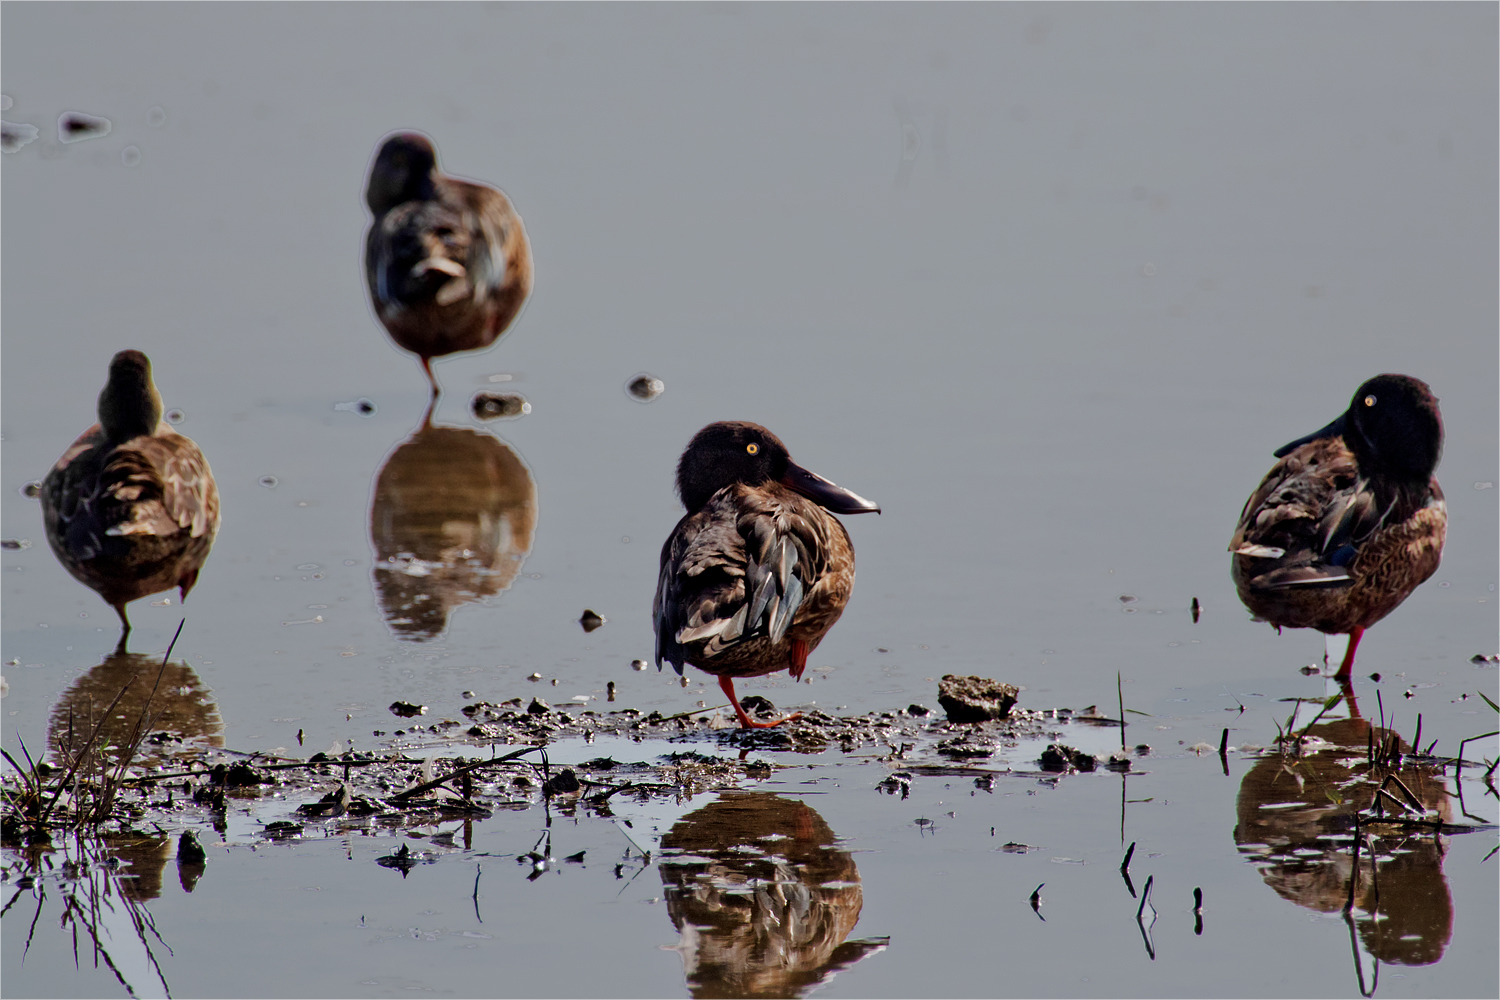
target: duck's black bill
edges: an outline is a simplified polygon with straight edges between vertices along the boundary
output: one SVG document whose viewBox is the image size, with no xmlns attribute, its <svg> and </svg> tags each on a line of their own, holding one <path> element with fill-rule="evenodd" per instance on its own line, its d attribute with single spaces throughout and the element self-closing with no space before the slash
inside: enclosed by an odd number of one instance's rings
<svg viewBox="0 0 1500 1000">
<path fill-rule="evenodd" d="M 782 484 L 817 503 L 833 513 L 852 514 L 872 512 L 881 513 L 878 505 L 846 489 L 840 487 L 828 480 L 789 461 L 785 476 L 781 480 Z"/>
<path fill-rule="evenodd" d="M 1308 443 L 1321 439 L 1343 436 L 1346 428 L 1346 414 L 1342 414 L 1325 427 L 1285 445 L 1273 452 L 1275 458 L 1282 458 L 1294 450 Z"/>
</svg>

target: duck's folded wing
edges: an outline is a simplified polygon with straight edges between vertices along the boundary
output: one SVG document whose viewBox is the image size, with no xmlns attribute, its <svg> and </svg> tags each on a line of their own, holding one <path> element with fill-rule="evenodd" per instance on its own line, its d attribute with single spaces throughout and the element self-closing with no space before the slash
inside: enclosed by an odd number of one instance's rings
<svg viewBox="0 0 1500 1000">
<path fill-rule="evenodd" d="M 1295 449 L 1273 467 L 1246 505 L 1230 547 L 1234 554 L 1253 561 L 1249 585 L 1255 589 L 1343 585 L 1350 580 L 1348 569 L 1362 544 L 1380 525 L 1391 504 L 1383 505 L 1367 479 L 1361 477 L 1353 456 L 1339 439 L 1321 439 Z"/>
<path fill-rule="evenodd" d="M 179 438 L 174 442 L 160 442 L 173 445 L 161 464 L 162 505 L 167 515 L 180 528 L 187 529 L 190 536 L 195 538 L 216 533 L 220 523 L 219 502 L 216 487 L 208 463 L 196 445 L 184 438 Z"/>
<path fill-rule="evenodd" d="M 671 662 L 681 674 L 687 646 L 709 641 L 716 649 L 741 637 L 747 608 L 745 597 L 745 545 L 731 518 L 715 517 L 713 510 L 704 510 L 683 519 L 663 546 L 653 616 L 656 635 L 656 663 Z"/>
</svg>

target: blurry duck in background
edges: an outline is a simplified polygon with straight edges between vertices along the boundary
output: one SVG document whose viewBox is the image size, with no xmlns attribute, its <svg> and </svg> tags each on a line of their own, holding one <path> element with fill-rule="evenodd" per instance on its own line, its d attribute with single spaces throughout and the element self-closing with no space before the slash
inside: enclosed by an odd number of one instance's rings
<svg viewBox="0 0 1500 1000">
<path fill-rule="evenodd" d="M 753 722 L 736 697 L 733 680 L 787 670 L 799 680 L 809 657 L 848 604 L 854 580 L 854 550 L 845 529 L 833 514 L 879 513 L 879 506 L 793 463 L 784 444 L 766 428 L 747 422 L 719 422 L 704 427 L 690 442 L 677 465 L 677 491 L 687 511 L 662 548 L 658 586 L 653 605 L 657 667 L 666 659 L 681 675 L 685 662 L 717 676 L 743 728 L 765 728 L 781 722 Z"/>
<path fill-rule="evenodd" d="M 1247 501 L 1230 545 L 1233 578 L 1243 603 L 1258 617 L 1278 627 L 1311 627 L 1328 634 L 1348 634 L 1349 641 L 1336 677 L 1348 681 L 1361 634 L 1397 607 L 1438 568 L 1446 532 L 1446 505 L 1433 473 L 1442 454 L 1443 428 L 1437 400 L 1425 382 L 1400 374 L 1381 374 L 1359 386 L 1346 412 L 1325 427 L 1274 452 L 1279 460 Z"/>
<path fill-rule="evenodd" d="M 375 218 L 367 235 L 365 265 L 369 288 L 376 314 L 399 346 L 418 355 L 436 398 L 441 391 L 431 368 L 431 358 L 490 346 L 507 328 L 521 309 L 532 288 L 532 259 L 523 224 L 504 194 L 492 187 L 449 177 L 439 172 L 432 142 L 420 133 L 403 132 L 388 136 L 378 151 L 367 183 L 366 200 Z"/>
<path fill-rule="evenodd" d="M 197 445 L 162 421 L 162 401 L 152 381 L 150 360 L 138 350 L 119 351 L 111 361 L 108 381 L 98 399 L 98 423 L 85 430 L 44 478 L 40 495 L 47 538 L 56 557 L 74 577 L 95 591 L 116 610 L 122 624 L 121 651 L 132 628 L 124 608 L 127 602 L 176 587 L 183 600 L 196 582 L 220 524 L 219 497 L 209 465 Z"/>
</svg>

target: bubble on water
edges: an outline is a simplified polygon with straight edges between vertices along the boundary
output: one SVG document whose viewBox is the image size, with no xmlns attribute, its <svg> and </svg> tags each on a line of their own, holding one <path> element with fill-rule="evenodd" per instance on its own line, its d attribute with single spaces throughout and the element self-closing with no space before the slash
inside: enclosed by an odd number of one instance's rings
<svg viewBox="0 0 1500 1000">
<path fill-rule="evenodd" d="M 5 111 L 10 110 L 13 106 L 13 100 L 7 95 L 0 94 L 0 111 Z"/>
<path fill-rule="evenodd" d="M 41 481 L 33 480 L 22 485 L 19 490 L 20 495 L 29 499 L 38 499 L 40 495 L 42 487 Z"/>
<path fill-rule="evenodd" d="M 378 410 L 377 404 L 366 398 L 362 397 L 355 400 L 344 402 L 335 403 L 333 407 L 335 411 L 355 413 L 364 417 L 372 417 Z"/>
<path fill-rule="evenodd" d="M 636 375 L 626 382 L 625 389 L 628 395 L 639 402 L 649 402 L 653 400 L 663 392 L 665 387 L 662 380 L 648 373 L 643 372 Z"/>
<path fill-rule="evenodd" d="M 167 423 L 175 425 L 181 423 L 186 419 L 186 415 L 184 411 L 178 408 L 168 409 L 164 414 L 163 418 Z"/>
<path fill-rule="evenodd" d="M 1485 490 L 1494 488 L 1495 484 L 1493 481 L 1478 481 L 1474 483 L 1474 490 Z"/>
<path fill-rule="evenodd" d="M 1154 276 L 1156 272 L 1156 266 L 1152 263 L 1146 263 L 1141 268 L 1141 275 L 1148 277 Z"/>
<path fill-rule="evenodd" d="M 58 119 L 58 138 L 60 142 L 69 143 L 83 141 L 108 135 L 113 127 L 108 119 L 79 112 L 63 112 Z"/>
<path fill-rule="evenodd" d="M 471 409 L 475 418 L 481 420 L 514 419 L 531 413 L 531 405 L 521 394 L 507 393 L 494 393 L 481 391 L 475 394 L 471 402 Z"/>
<path fill-rule="evenodd" d="M 39 130 L 36 126 L 25 123 L 14 123 L 6 121 L 0 123 L 0 148 L 6 153 L 12 153 L 36 139 L 39 134 Z"/>
<path fill-rule="evenodd" d="M 279 479 L 273 475 L 266 475 L 259 478 L 258 483 L 263 487 L 269 489 L 275 489 L 279 484 Z"/>
<path fill-rule="evenodd" d="M 141 161 L 141 152 L 137 146 L 131 145 L 122 150 L 121 155 L 121 161 L 124 166 L 129 167 L 133 167 L 138 166 Z"/>
<path fill-rule="evenodd" d="M 146 117 L 147 124 L 152 127 L 162 127 L 167 122 L 167 115 L 165 110 L 160 106 L 153 106 L 148 111 Z"/>
</svg>

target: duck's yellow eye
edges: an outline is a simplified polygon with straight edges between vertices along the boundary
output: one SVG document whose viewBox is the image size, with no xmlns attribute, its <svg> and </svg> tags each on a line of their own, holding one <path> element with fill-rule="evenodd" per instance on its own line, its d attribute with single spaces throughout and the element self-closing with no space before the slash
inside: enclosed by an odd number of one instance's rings
<svg viewBox="0 0 1500 1000">
<path fill-rule="evenodd" d="M 747 453 L 751 455 L 756 455 L 759 451 L 759 445 L 755 443 L 749 443 L 746 448 Z"/>
<path fill-rule="evenodd" d="M 1376 403 L 1376 397 L 1372 394 L 1365 397 L 1363 401 L 1367 407 L 1373 407 Z"/>
</svg>

